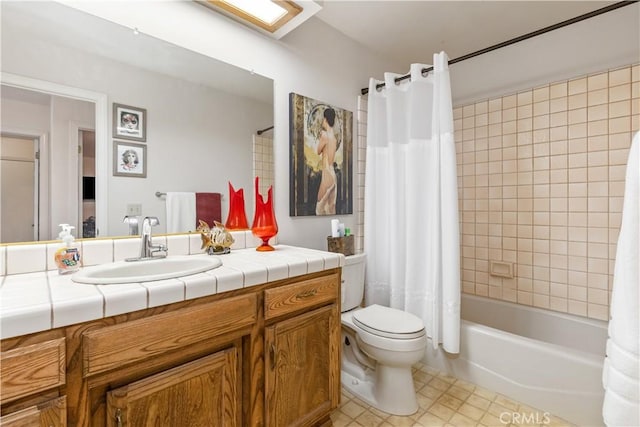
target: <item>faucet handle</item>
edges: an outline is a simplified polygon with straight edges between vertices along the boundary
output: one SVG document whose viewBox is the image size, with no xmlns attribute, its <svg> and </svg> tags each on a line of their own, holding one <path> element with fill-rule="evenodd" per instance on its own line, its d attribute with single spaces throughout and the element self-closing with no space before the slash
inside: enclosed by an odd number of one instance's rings
<svg viewBox="0 0 640 427">
<path fill-rule="evenodd" d="M 151 257 L 155 253 L 161 252 L 162 253 L 160 257 L 165 257 L 167 256 L 168 248 L 166 245 L 160 244 L 158 245 L 152 245 L 150 248 L 150 253 Z"/>
<path fill-rule="evenodd" d="M 138 229 L 139 231 L 138 224 L 139 220 L 137 216 L 131 216 L 125 215 L 123 219 L 124 223 L 128 224 L 129 228 L 129 235 L 138 235 L 139 233 Z"/>
<path fill-rule="evenodd" d="M 144 221 L 149 222 L 147 223 L 151 226 L 155 226 L 160 224 L 159 220 L 157 217 L 153 216 L 149 216 L 144 218 Z"/>
</svg>

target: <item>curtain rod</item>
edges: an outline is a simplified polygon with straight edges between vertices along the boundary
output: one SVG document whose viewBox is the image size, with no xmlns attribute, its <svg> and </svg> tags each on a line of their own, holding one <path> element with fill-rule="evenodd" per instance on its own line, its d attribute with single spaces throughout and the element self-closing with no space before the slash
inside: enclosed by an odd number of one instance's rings
<svg viewBox="0 0 640 427">
<path fill-rule="evenodd" d="M 462 56 L 448 61 L 449 66 L 450 65 L 493 51 L 519 42 L 581 21 L 597 16 L 616 9 L 636 3 L 640 0 L 629 0 L 618 2 L 593 11 L 564 21 L 523 35 L 491 46 Z M 393 79 L 397 83 L 410 78 L 410 74 Z M 423 75 L 433 70 L 432 66 L 421 70 Z M 364 95 L 368 94 L 369 88 L 361 88 L 361 94 Z M 376 84 L 376 90 L 385 87 L 385 83 Z"/>
<path fill-rule="evenodd" d="M 260 135 L 265 132 L 273 129 L 274 127 L 275 126 L 271 126 L 257 131 L 257 135 Z"/>
</svg>

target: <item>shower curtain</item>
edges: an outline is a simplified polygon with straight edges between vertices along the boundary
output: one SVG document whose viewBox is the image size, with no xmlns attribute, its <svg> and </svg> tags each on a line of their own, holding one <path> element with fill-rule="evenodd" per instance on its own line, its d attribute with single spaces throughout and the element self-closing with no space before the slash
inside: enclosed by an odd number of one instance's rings
<svg viewBox="0 0 640 427">
<path fill-rule="evenodd" d="M 447 55 L 442 52 L 434 55 L 434 71 L 423 77 L 421 70 L 427 65 L 411 64 L 411 82 L 397 85 L 393 80 L 401 75 L 385 73 L 385 88 L 380 91 L 375 90 L 379 82 L 371 78 L 369 86 L 365 188 L 365 211 L 364 248 L 367 255 L 365 303 L 378 304 L 411 312 L 422 319 L 435 348 L 442 342 L 445 352 L 459 353 L 460 309 L 460 289 L 458 195 L 452 107 Z"/>
</svg>

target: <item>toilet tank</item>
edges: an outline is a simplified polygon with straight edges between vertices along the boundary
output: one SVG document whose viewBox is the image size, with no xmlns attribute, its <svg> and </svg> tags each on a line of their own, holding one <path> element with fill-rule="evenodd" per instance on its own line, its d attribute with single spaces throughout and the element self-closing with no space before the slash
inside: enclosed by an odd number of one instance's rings
<svg viewBox="0 0 640 427">
<path fill-rule="evenodd" d="M 366 254 L 362 253 L 345 257 L 345 262 L 342 269 L 341 304 L 341 311 L 344 312 L 359 306 L 363 299 L 364 294 L 365 274 L 365 266 Z"/>
</svg>

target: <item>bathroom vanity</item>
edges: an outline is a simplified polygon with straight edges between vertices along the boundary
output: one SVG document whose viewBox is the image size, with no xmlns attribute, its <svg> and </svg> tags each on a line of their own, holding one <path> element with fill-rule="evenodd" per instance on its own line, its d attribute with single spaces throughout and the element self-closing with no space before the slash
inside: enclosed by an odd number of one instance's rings
<svg viewBox="0 0 640 427">
<path fill-rule="evenodd" d="M 328 422 L 331 411 L 338 406 L 340 395 L 340 284 L 342 259 L 340 255 L 289 247 L 281 247 L 263 259 L 252 249 L 235 251 L 221 267 L 198 275 L 200 282 L 212 281 L 211 294 L 188 299 L 189 282 L 184 280 L 183 300 L 167 304 L 150 306 L 154 281 L 143 284 L 147 292 L 147 308 L 6 338 L 1 341 L 1 426 L 184 426 L 314 426 Z M 86 286 L 101 289 L 105 314 L 109 314 L 108 305 L 118 301 L 104 285 L 96 286 L 51 280 L 55 272 L 42 272 L 49 286 Z M 123 295 L 142 284 L 116 285 Z M 51 314 L 55 325 L 57 301 L 53 297 Z M 255 271 L 266 271 L 266 279 L 256 279 Z M 239 281 L 231 287 L 230 270 Z"/>
</svg>

